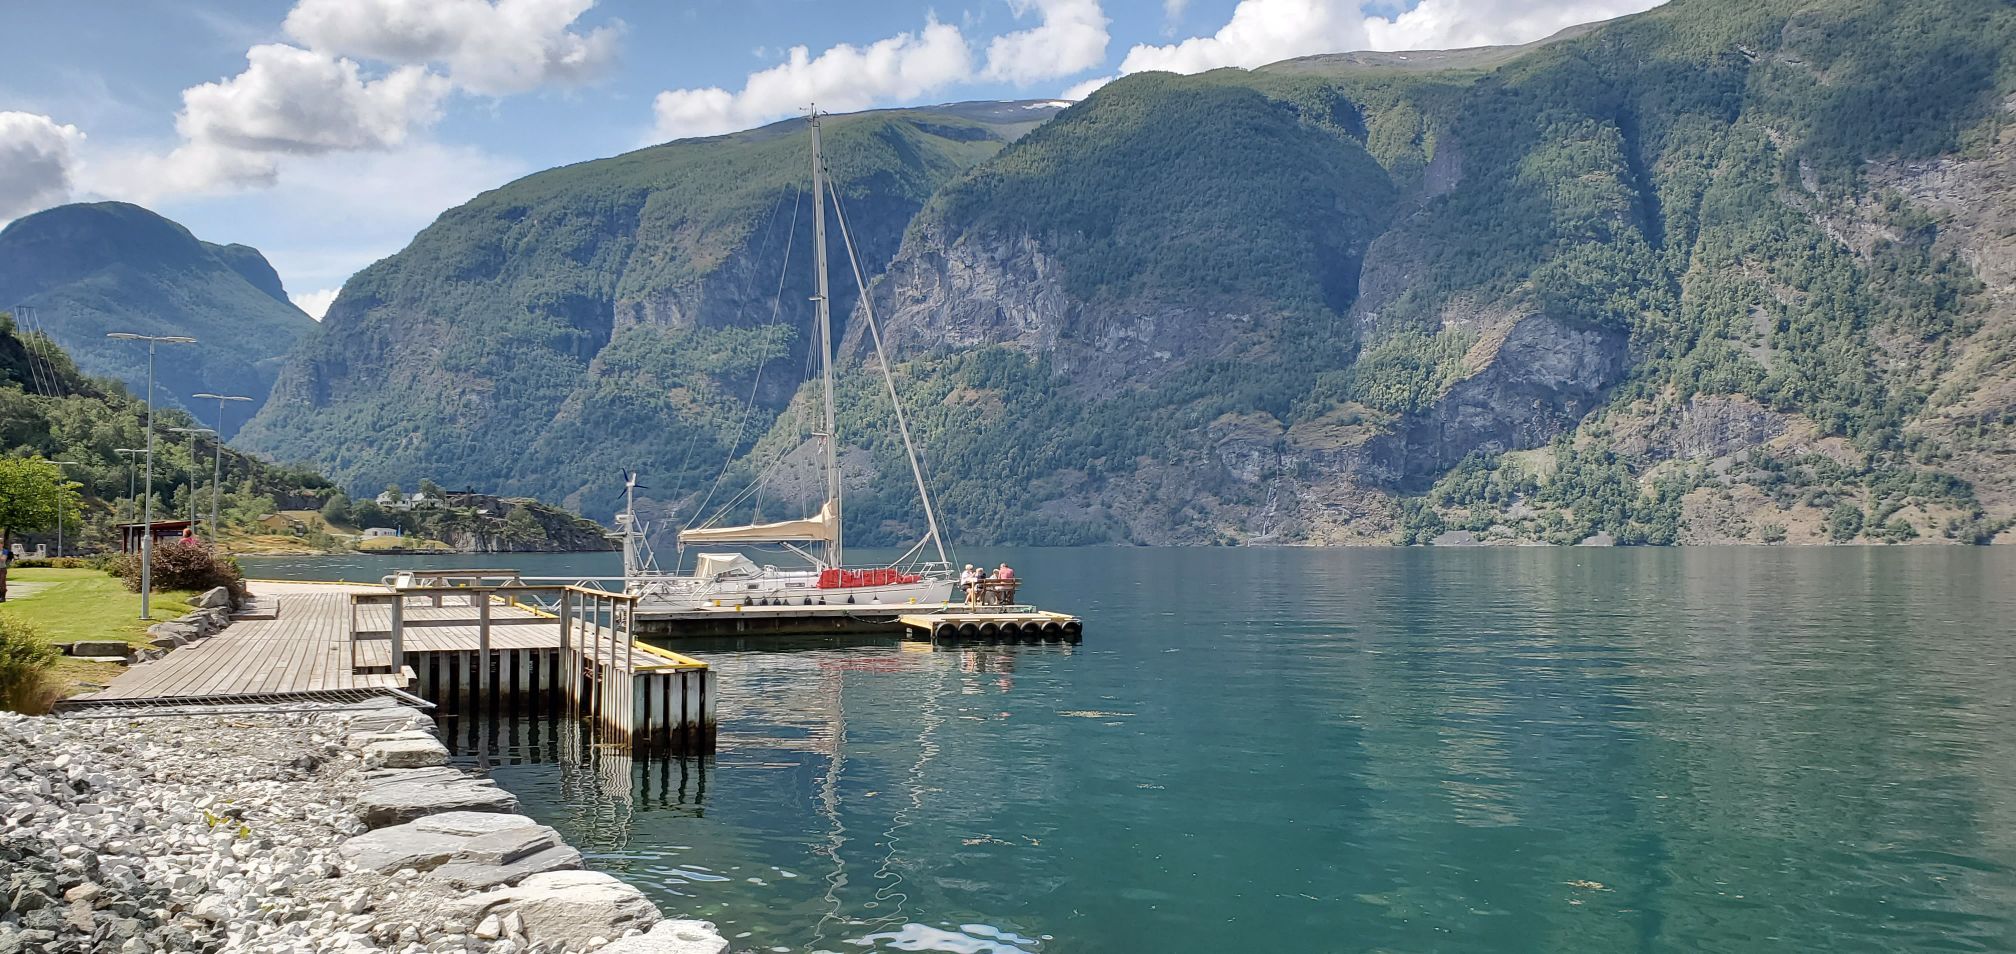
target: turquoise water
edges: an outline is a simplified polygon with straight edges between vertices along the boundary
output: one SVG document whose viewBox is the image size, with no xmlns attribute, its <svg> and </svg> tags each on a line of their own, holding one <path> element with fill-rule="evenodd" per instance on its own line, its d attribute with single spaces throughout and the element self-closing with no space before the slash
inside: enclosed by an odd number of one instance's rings
<svg viewBox="0 0 2016 954">
<path fill-rule="evenodd" d="M 1016 952 L 1455 951 L 1483 952 L 2016 950 L 2016 551 L 1929 547 L 1868 549 L 1090 550 L 979 551 L 961 556 L 1016 564 L 1034 601 L 1086 617 L 1084 644 L 921 651 L 889 641 L 701 652 L 722 671 L 720 754 L 710 759 L 634 762 L 551 723 L 507 721 L 450 726 L 465 763 L 484 767 L 603 867 L 648 889 L 667 910 L 715 920 L 740 950 Z M 255 573 L 315 574 L 264 564 Z M 559 571 L 590 569 L 552 556 Z"/>
</svg>

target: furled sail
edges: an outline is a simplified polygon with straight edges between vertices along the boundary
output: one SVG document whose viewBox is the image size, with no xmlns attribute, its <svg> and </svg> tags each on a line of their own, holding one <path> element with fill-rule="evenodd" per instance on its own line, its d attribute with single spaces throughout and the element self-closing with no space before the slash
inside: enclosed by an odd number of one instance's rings
<svg viewBox="0 0 2016 954">
<path fill-rule="evenodd" d="M 816 515 L 802 519 L 752 525 L 692 529 L 680 531 L 679 538 L 684 543 L 741 543 L 814 541 L 831 542 L 838 538 L 839 524 L 834 503 L 830 500 L 824 503 Z"/>
</svg>

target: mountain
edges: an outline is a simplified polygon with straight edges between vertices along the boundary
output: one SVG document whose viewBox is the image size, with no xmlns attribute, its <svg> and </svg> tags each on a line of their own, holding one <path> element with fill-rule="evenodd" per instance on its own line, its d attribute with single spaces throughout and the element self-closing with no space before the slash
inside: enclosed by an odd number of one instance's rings
<svg viewBox="0 0 2016 954">
<path fill-rule="evenodd" d="M 106 339 L 107 332 L 195 336 L 199 344 L 166 346 L 171 352 L 157 362 L 157 380 L 169 402 L 198 409 L 206 424 L 213 424 L 214 405 L 188 397 L 204 391 L 250 395 L 253 409 L 265 400 L 284 354 L 315 322 L 289 302 L 277 273 L 255 248 L 202 242 L 178 224 L 138 206 L 120 202 L 62 205 L 16 220 L 0 232 L 0 307 L 11 308 L 22 325 L 44 332 L 75 357 L 84 373 L 114 376 L 138 391 L 145 389 L 146 365 L 145 345 Z M 234 411 L 226 436 L 241 426 L 247 415 Z"/>
<path fill-rule="evenodd" d="M 1679 0 L 1521 48 L 1306 58 L 1258 70 L 1125 76 L 1038 126 L 917 174 L 919 150 L 851 148 L 844 176 L 892 369 L 953 536 L 970 543 L 1724 542 L 1991 541 L 2016 513 L 2016 6 L 1973 0 Z M 446 215 L 469 248 L 576 248 L 574 275 L 613 255 L 597 293 L 627 325 L 695 328 L 549 362 L 562 330 L 472 362 L 427 333 L 406 338 L 358 318 L 328 326 L 441 384 L 486 437 L 511 379 L 552 389 L 496 450 L 432 447 L 487 472 L 611 488 L 619 460 L 639 460 L 659 501 L 690 517 L 734 500 L 738 515 L 784 515 L 818 495 L 803 469 L 815 446 L 803 377 L 804 287 L 786 284 L 779 317 L 764 316 L 779 259 L 749 251 L 761 214 L 722 215 L 729 183 L 775 183 L 778 199 L 802 193 L 804 141 L 789 124 L 737 137 L 691 141 L 533 177 Z M 898 543 L 920 530 L 861 308 L 835 295 L 844 312 L 841 410 L 850 533 Z M 357 451 L 359 433 L 452 432 L 402 394 L 373 413 L 306 386 L 262 415 L 355 456 L 354 473 L 397 473 L 403 459 Z M 507 280 L 444 261 L 403 288 L 398 315 L 451 311 L 464 300 L 491 304 L 459 315 L 460 338 L 507 336 L 538 298 Z M 654 168 L 652 207 L 694 229 L 678 252 L 639 260 L 628 220 L 599 224 L 539 210 L 566 204 L 631 207 L 580 169 Z M 389 316 L 394 298 L 367 272 L 342 294 Z M 405 253 L 417 265 L 445 244 L 426 233 Z M 854 122 L 915 132 L 915 122 L 875 113 Z"/>
<path fill-rule="evenodd" d="M 622 468 L 640 468 L 669 490 L 713 479 L 726 459 L 764 429 L 801 380 L 811 323 L 811 208 L 803 202 L 810 167 L 803 119 L 732 135 L 678 142 L 535 174 L 446 212 L 401 252 L 361 272 L 343 287 L 320 327 L 279 377 L 271 404 L 242 435 L 245 445 L 286 459 L 310 461 L 355 488 L 426 477 L 539 497 L 606 514 Z M 880 273 L 912 217 L 937 188 L 1060 109 L 1053 103 L 1015 102 L 882 111 L 825 118 L 827 158 L 870 274 Z M 842 315 L 854 297 L 836 281 L 835 299 Z"/>
</svg>

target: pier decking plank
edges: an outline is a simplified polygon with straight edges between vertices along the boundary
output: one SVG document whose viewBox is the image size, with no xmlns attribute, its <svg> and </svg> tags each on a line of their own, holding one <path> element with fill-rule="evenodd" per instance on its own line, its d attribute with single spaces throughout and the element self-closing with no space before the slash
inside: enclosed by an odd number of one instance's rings
<svg viewBox="0 0 2016 954">
<path fill-rule="evenodd" d="M 215 636 L 169 653 L 163 658 L 129 668 L 104 689 L 79 697 L 78 701 L 187 698 L 219 696 L 289 694 L 335 690 L 402 688 L 408 683 L 405 675 L 353 673 L 348 660 L 348 597 L 338 592 L 279 596 L 285 606 L 275 619 L 242 620 Z"/>
<path fill-rule="evenodd" d="M 217 635 L 128 669 L 103 690 L 77 697 L 78 702 L 293 694 L 335 690 L 406 688 L 412 674 L 353 672 L 349 633 L 351 608 L 348 590 L 284 591 L 271 598 L 281 610 L 275 618 L 241 620 Z M 403 612 L 407 621 L 449 622 L 455 625 L 406 627 L 403 648 L 407 654 L 474 651 L 480 647 L 480 635 L 467 606 L 407 606 Z M 490 645 L 493 650 L 555 649 L 560 646 L 559 622 L 512 605 L 493 605 Z M 359 642 L 356 661 L 363 668 L 385 668 L 391 659 L 388 641 Z M 390 628 L 389 607 L 365 606 L 358 609 L 358 626 L 365 630 Z M 643 670 L 667 666 L 667 657 L 634 650 L 625 669 Z M 605 640 L 594 655 L 608 663 L 614 655 Z"/>
</svg>

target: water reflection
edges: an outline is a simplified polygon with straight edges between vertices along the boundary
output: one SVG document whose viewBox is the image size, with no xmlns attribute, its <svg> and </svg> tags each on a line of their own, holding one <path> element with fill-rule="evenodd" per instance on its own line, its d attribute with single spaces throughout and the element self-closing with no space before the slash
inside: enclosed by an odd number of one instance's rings
<svg viewBox="0 0 2016 954">
<path fill-rule="evenodd" d="M 740 949 L 1006 951 L 1412 950 L 1487 951 L 2010 949 L 2016 898 L 2016 823 L 2009 767 L 2016 752 L 2015 552 L 1898 550 L 1522 551 L 1049 551 L 1006 555 L 1014 565 L 1043 568 L 1041 598 L 1087 617 L 1084 644 L 940 649 L 883 641 L 692 648 L 722 669 L 720 753 L 710 759 L 638 760 L 568 724 L 498 715 L 448 726 L 460 758 L 485 767 L 604 867 L 641 882 L 671 909 L 718 921 Z"/>
</svg>

